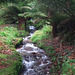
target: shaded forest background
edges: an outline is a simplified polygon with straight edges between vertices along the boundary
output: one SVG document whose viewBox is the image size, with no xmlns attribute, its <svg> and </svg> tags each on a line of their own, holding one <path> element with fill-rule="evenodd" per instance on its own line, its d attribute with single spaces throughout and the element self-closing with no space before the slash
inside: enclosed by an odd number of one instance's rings
<svg viewBox="0 0 75 75">
<path fill-rule="evenodd" d="M 1 29 L 0 35 L 0 39 L 2 39 L 8 35 L 9 35 L 8 39 L 8 40 L 11 40 L 6 42 L 5 44 L 9 45 L 8 47 L 12 45 L 11 42 L 12 41 L 11 38 L 15 38 L 13 42 L 13 45 L 15 41 L 18 41 L 17 37 L 23 37 L 27 35 L 28 35 L 29 30 L 29 26 L 34 25 L 38 31 L 36 31 L 31 39 L 34 43 L 35 43 L 41 48 L 45 50 L 50 58 L 52 58 L 52 60 L 53 64 L 51 68 L 53 70 L 49 70 L 54 74 L 57 73 L 57 75 L 73 75 L 75 74 L 74 69 L 75 71 L 75 0 L 43 0 L 10 0 L 0 0 L 0 31 Z M 10 39 L 9 37 L 12 36 L 6 33 L 12 32 L 14 28 L 9 28 L 12 27 L 12 26 L 19 29 L 17 30 L 16 28 L 14 31 L 18 31 L 19 30 L 20 31 L 15 34 L 13 32 L 14 36 L 13 35 Z M 8 27 L 3 30 L 5 31 L 4 33 L 2 28 L 6 27 L 7 25 Z M 2 46 L 0 50 L 0 51 L 2 50 L 3 51 L 4 50 Z M 1 47 L 2 43 L 3 41 L 2 41 L 0 45 Z M 22 35 L 18 34 L 21 33 L 22 33 Z M 3 40 L 6 41 L 7 39 Z M 35 36 L 39 35 L 38 36 L 38 37 Z M 2 53 L 1 51 L 0 53 Z M 1 60 L 3 60 L 2 58 Z M 62 70 L 61 68 L 62 66 Z"/>
</svg>

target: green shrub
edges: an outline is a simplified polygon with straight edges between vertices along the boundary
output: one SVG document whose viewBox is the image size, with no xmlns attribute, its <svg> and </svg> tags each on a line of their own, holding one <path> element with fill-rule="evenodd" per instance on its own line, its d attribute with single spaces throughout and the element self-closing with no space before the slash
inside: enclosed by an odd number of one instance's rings
<svg viewBox="0 0 75 75">
<path fill-rule="evenodd" d="M 49 38 L 49 36 L 50 36 L 52 31 L 52 27 L 51 26 L 47 26 L 47 25 L 43 27 L 42 30 L 40 30 L 36 31 L 32 37 L 31 36 L 31 40 L 35 43 L 39 43 L 39 41 L 43 41 L 45 39 Z"/>
<path fill-rule="evenodd" d="M 29 32 L 28 32 L 24 30 L 20 30 L 19 33 L 19 37 L 24 37 L 29 35 Z"/>
<path fill-rule="evenodd" d="M 39 35 L 43 35 L 43 32 L 39 30 L 35 32 L 31 39 L 34 43 L 36 43 L 41 40 L 42 40 L 42 36 Z M 37 36 L 38 36 L 38 37 L 37 38 Z"/>
<path fill-rule="evenodd" d="M 6 27 L 3 29 L 5 30 L 0 32 L 0 36 L 2 37 L 2 41 L 4 39 L 4 43 L 10 45 L 14 44 L 13 43 L 14 40 L 16 43 L 17 39 L 19 41 L 21 40 L 19 39 L 20 38 L 16 39 L 17 37 L 23 37 L 29 34 L 28 33 L 28 32 L 23 31 L 25 30 L 19 31 L 16 29 L 18 28 L 10 27 Z M 5 38 L 3 38 L 3 37 L 4 37 Z"/>
<path fill-rule="evenodd" d="M 41 19 L 38 19 L 34 22 L 38 22 L 36 23 L 35 24 L 36 29 L 40 29 L 44 27 L 42 26 L 48 24 L 50 25 L 50 23 L 45 20 Z"/>
</svg>

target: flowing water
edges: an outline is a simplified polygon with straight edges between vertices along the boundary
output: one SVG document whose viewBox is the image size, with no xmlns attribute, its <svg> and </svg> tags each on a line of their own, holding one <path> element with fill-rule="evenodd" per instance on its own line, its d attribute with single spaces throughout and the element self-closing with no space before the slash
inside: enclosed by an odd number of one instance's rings
<svg viewBox="0 0 75 75">
<path fill-rule="evenodd" d="M 17 49 L 18 53 L 19 51 L 20 53 L 23 58 L 22 65 L 23 63 L 23 70 L 21 74 L 19 75 L 50 75 L 49 70 L 50 72 L 50 67 L 51 63 L 50 60 L 46 55 L 45 51 L 35 46 L 30 40 L 31 36 L 32 38 L 33 33 L 30 33 L 30 36 L 28 36 L 25 38 L 23 38 L 23 46 L 19 49 Z"/>
</svg>

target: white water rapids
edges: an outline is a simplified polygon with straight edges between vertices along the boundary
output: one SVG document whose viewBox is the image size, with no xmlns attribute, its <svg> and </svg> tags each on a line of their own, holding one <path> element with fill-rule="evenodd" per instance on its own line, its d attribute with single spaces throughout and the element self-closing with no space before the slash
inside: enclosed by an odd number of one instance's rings
<svg viewBox="0 0 75 75">
<path fill-rule="evenodd" d="M 35 46 L 30 40 L 31 36 L 32 38 L 33 33 L 30 33 L 30 36 L 28 36 L 25 38 L 23 38 L 23 46 L 19 49 L 17 49 L 18 53 L 19 51 L 20 53 L 23 58 L 22 65 L 23 63 L 23 72 L 19 75 L 50 75 L 49 70 L 50 72 L 50 67 L 51 63 L 50 60 L 46 55 L 45 51 Z"/>
</svg>

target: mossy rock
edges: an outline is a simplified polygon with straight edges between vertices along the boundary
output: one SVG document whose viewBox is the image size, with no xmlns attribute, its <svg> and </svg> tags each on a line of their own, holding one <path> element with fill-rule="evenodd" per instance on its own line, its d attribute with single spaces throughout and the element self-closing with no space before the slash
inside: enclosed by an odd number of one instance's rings
<svg viewBox="0 0 75 75">
<path fill-rule="evenodd" d="M 17 42 L 15 44 L 15 48 L 19 47 L 22 43 L 23 39 L 22 38 L 18 38 Z"/>
</svg>

